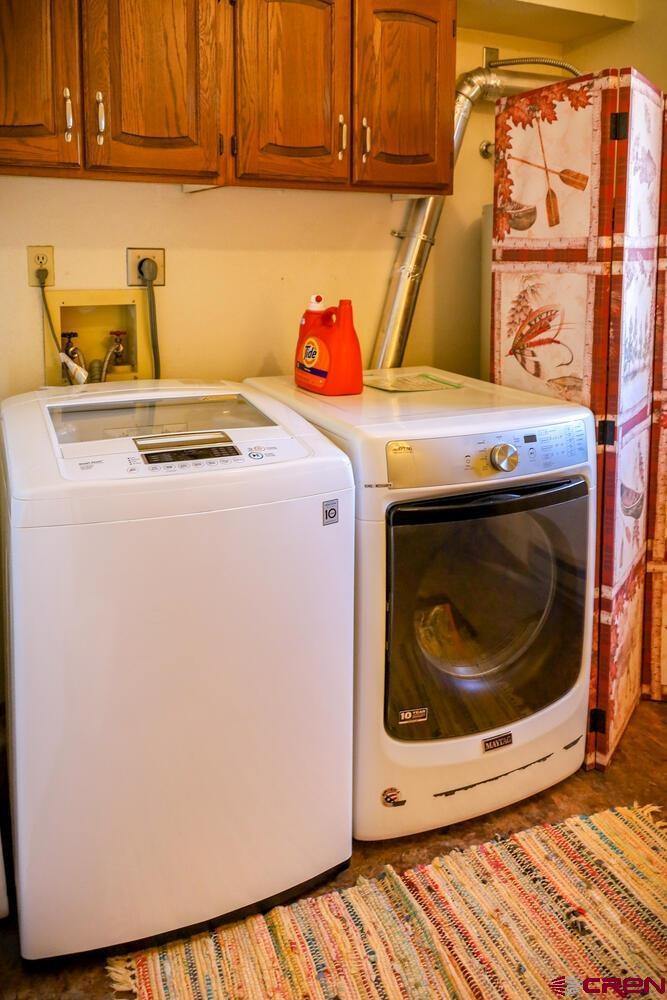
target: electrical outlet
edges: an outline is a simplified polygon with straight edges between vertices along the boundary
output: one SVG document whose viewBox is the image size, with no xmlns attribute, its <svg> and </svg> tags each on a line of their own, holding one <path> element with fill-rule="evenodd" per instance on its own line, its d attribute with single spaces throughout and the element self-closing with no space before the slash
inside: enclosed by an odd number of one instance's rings
<svg viewBox="0 0 667 1000">
<path fill-rule="evenodd" d="M 54 246 L 27 246 L 28 282 L 30 286 L 39 286 L 40 283 L 37 278 L 35 273 L 38 268 L 46 268 L 49 272 L 45 284 L 52 287 L 55 283 L 55 267 Z"/>
<path fill-rule="evenodd" d="M 157 276 L 154 282 L 154 286 L 161 286 L 165 285 L 165 248 L 159 248 L 147 249 L 145 248 L 126 248 L 127 270 L 127 282 L 128 286 L 142 286 L 144 282 L 139 273 L 138 267 L 141 260 L 147 258 L 154 260 L 157 266 Z"/>
</svg>

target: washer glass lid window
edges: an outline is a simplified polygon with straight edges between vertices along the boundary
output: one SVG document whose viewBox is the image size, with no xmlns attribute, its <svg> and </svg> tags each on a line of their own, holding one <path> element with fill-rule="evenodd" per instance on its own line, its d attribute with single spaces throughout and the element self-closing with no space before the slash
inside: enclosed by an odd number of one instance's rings
<svg viewBox="0 0 667 1000">
<path fill-rule="evenodd" d="M 58 440 L 61 444 L 96 440 L 176 433 L 190 433 L 203 431 L 275 426 L 275 422 L 268 417 L 242 395 L 234 393 L 164 397 L 64 405 L 49 405 L 48 409 Z"/>
<path fill-rule="evenodd" d="M 390 735 L 402 740 L 439 739 L 480 733 L 511 724 L 552 704 L 572 688 L 580 674 L 583 650 L 588 512 L 588 490 L 583 478 L 493 492 L 393 505 L 387 512 L 388 594 L 385 725 Z"/>
</svg>

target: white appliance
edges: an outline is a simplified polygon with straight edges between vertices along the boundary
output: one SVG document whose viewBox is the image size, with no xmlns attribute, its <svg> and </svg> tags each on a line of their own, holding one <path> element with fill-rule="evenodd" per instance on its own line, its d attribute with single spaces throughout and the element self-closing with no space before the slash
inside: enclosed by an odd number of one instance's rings
<svg viewBox="0 0 667 1000">
<path fill-rule="evenodd" d="M 298 410 L 345 450 L 352 460 L 357 488 L 355 742 L 354 835 L 361 839 L 391 838 L 451 824 L 512 803 L 560 781 L 579 767 L 584 758 L 593 610 L 596 452 L 593 416 L 584 408 L 428 368 L 407 368 L 369 374 L 396 386 L 396 392 L 367 387 L 360 396 L 327 398 L 296 389 L 290 378 L 253 379 L 248 382 Z M 435 391 L 398 391 L 428 385 Z"/>
<path fill-rule="evenodd" d="M 296 414 L 248 386 L 163 381 L 42 390 L 6 400 L 1 409 L 6 485 L 10 643 L 11 780 L 21 953 L 32 959 L 136 940 L 266 902 L 344 866 L 351 854 L 354 489 L 348 458 Z"/>
</svg>

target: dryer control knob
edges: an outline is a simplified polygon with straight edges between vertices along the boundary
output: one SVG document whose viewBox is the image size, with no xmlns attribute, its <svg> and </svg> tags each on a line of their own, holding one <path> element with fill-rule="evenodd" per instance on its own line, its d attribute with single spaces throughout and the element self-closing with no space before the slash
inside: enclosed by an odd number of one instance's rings
<svg viewBox="0 0 667 1000">
<path fill-rule="evenodd" d="M 503 443 L 492 448 L 490 454 L 490 460 L 493 467 L 500 471 L 510 472 L 517 468 L 519 460 L 519 455 L 518 450 L 514 445 Z"/>
</svg>

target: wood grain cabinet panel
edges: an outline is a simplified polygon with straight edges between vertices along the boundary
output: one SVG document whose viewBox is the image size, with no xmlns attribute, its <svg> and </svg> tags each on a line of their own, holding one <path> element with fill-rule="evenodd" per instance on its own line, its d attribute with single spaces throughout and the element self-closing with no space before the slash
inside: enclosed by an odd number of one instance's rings
<svg viewBox="0 0 667 1000">
<path fill-rule="evenodd" d="M 77 0 L 0 0 L 0 163 L 30 166 L 78 166 L 81 156 L 79 61 L 79 36 Z"/>
<path fill-rule="evenodd" d="M 351 42 L 350 0 L 241 0 L 236 7 L 236 69 L 237 175 L 242 178 L 301 180 L 345 182 L 349 179 L 350 48 Z"/>
<path fill-rule="evenodd" d="M 355 183 L 384 185 L 398 188 L 422 185 L 446 188 L 451 186 L 455 48 L 455 0 L 355 0 L 354 131 L 353 179 Z"/>
<path fill-rule="evenodd" d="M 216 0 L 83 0 L 84 68 L 84 102 L 86 129 L 86 165 L 91 168 L 159 174 L 215 175 L 218 168 L 218 87 L 216 31 Z"/>
</svg>

